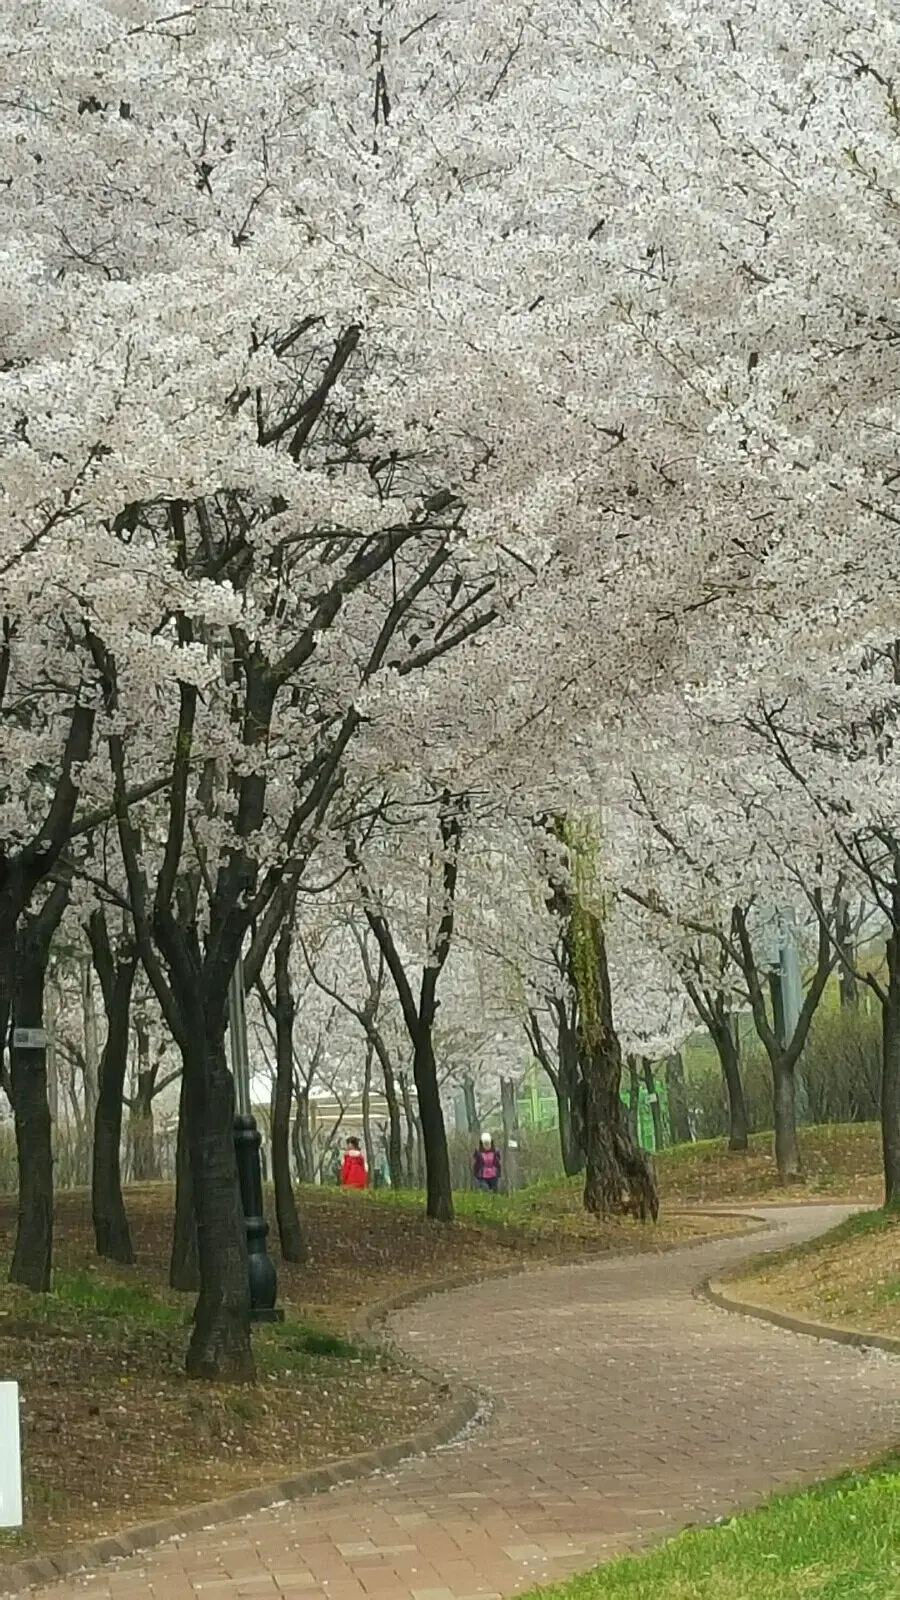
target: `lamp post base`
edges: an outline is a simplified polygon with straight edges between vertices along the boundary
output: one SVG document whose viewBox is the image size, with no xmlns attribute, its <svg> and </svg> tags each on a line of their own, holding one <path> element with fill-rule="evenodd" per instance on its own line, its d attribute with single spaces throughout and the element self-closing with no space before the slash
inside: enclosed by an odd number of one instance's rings
<svg viewBox="0 0 900 1600">
<path fill-rule="evenodd" d="M 251 1321 L 272 1323 L 285 1320 L 283 1311 L 276 1308 L 277 1290 L 277 1274 L 267 1251 L 268 1224 L 265 1220 L 260 1156 L 261 1138 L 253 1114 L 237 1114 L 234 1119 L 234 1143 L 247 1240 L 251 1311 Z"/>
</svg>

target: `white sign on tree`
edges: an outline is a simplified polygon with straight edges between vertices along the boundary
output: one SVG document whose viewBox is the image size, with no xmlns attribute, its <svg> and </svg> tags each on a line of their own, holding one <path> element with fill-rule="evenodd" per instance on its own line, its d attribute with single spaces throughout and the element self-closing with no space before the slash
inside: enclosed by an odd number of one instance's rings
<svg viewBox="0 0 900 1600">
<path fill-rule="evenodd" d="M 18 1527 L 22 1525 L 22 1482 L 19 1413 L 19 1388 L 16 1382 L 0 1382 L 0 1527 Z"/>
</svg>

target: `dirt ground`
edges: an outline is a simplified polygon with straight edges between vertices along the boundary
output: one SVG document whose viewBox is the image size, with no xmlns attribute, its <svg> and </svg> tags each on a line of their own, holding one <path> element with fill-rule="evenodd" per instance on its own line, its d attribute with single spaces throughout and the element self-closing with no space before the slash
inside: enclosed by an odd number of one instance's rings
<svg viewBox="0 0 900 1600">
<path fill-rule="evenodd" d="M 21 1383 L 27 1508 L 25 1532 L 0 1533 L 0 1563 L 151 1519 L 177 1506 L 192 1504 L 407 1436 L 437 1415 L 445 1398 L 435 1386 L 352 1339 L 351 1328 L 363 1306 L 422 1284 L 599 1251 L 653 1250 L 736 1226 L 733 1220 L 668 1216 L 655 1227 L 628 1222 L 601 1227 L 583 1214 L 577 1185 L 496 1202 L 483 1216 L 477 1204 L 450 1229 L 427 1221 L 416 1205 L 329 1190 L 308 1191 L 301 1199 L 311 1256 L 304 1268 L 282 1264 L 275 1249 L 286 1326 L 254 1332 L 259 1381 L 248 1388 L 191 1383 L 182 1375 L 192 1297 L 173 1296 L 166 1284 L 172 1197 L 163 1186 L 130 1189 L 126 1198 L 139 1265 L 125 1270 L 98 1263 L 93 1254 L 89 1199 L 85 1193 L 60 1194 L 57 1205 L 54 1294 L 43 1298 L 0 1286 L 0 1376 Z M 0 1197 L 0 1235 L 12 1241 L 16 1202 Z"/>
</svg>

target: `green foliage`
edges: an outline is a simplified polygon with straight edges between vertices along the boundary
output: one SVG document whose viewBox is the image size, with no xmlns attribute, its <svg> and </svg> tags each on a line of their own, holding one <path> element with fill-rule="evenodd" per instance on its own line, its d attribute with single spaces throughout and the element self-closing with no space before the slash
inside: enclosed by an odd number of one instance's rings
<svg viewBox="0 0 900 1600">
<path fill-rule="evenodd" d="M 746 1600 L 756 1594 L 774 1600 L 895 1600 L 900 1596 L 900 1458 L 893 1458 L 863 1474 L 848 1474 L 803 1493 L 775 1497 L 761 1509 L 709 1529 L 689 1530 L 646 1556 L 626 1557 L 540 1592 L 547 1600 Z"/>
<path fill-rule="evenodd" d="M 837 983 L 834 979 L 813 1022 L 798 1068 L 807 1090 L 807 1120 L 816 1124 L 862 1122 L 878 1120 L 881 1064 L 881 1011 L 865 990 L 861 1007 L 841 1009 L 837 1002 Z M 720 1065 L 714 1047 L 705 1034 L 695 1035 L 683 1052 L 691 1113 L 698 1138 L 714 1138 L 726 1134 L 728 1125 L 727 1103 Z M 753 1131 L 771 1130 L 773 1124 L 771 1067 L 748 1018 L 742 1018 L 740 1033 L 742 1079 L 749 1122 Z"/>
</svg>

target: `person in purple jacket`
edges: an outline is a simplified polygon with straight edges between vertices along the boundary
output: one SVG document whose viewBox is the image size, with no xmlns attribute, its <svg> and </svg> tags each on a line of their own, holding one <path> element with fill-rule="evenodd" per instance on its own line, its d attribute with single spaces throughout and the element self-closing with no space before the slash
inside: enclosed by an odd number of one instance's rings
<svg viewBox="0 0 900 1600">
<path fill-rule="evenodd" d="M 501 1158 L 490 1133 L 482 1133 L 480 1145 L 473 1154 L 472 1170 L 476 1188 L 483 1191 L 498 1192 L 501 1173 Z"/>
</svg>

